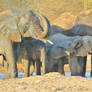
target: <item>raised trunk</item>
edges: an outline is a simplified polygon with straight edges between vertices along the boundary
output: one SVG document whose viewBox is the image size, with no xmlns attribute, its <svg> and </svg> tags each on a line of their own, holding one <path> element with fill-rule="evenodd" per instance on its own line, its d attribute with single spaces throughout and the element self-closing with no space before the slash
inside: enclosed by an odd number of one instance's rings
<svg viewBox="0 0 92 92">
<path fill-rule="evenodd" d="M 36 30 L 35 34 L 37 35 L 37 37 L 41 38 L 45 38 L 47 36 L 48 32 L 50 29 L 50 25 L 48 19 L 44 16 L 38 13 L 35 14 L 38 16 L 38 17 L 40 21 L 40 26 L 37 25 L 37 23 L 34 23 L 35 29 L 36 29 L 35 32 Z"/>
</svg>

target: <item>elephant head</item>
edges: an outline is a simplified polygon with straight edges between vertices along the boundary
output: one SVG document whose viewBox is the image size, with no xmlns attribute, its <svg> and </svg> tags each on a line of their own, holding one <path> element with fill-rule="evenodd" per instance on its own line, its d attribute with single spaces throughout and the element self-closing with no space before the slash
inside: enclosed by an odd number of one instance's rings
<svg viewBox="0 0 92 92">
<path fill-rule="evenodd" d="M 92 36 L 84 36 L 83 39 L 84 43 L 84 47 L 86 50 L 86 52 L 92 54 Z"/>
<path fill-rule="evenodd" d="M 72 39 L 61 42 L 59 46 L 64 48 L 65 50 L 65 52 L 67 56 L 71 55 L 75 55 L 77 53 L 78 49 L 82 47 L 83 45 L 83 41 L 79 38 L 77 39 L 70 40 Z"/>
<path fill-rule="evenodd" d="M 49 28 L 48 30 L 48 26 L 51 26 L 48 24 L 48 20 L 46 19 L 47 18 L 38 13 L 34 13 L 33 11 L 29 11 L 27 12 L 26 12 L 22 15 L 19 16 L 19 20 L 18 27 L 20 32 L 22 36 L 27 37 L 31 37 L 37 39 L 44 39 L 47 35 Z"/>
<path fill-rule="evenodd" d="M 12 11 L 8 10 L 10 11 L 7 11 L 0 13 L 0 15 L 2 15 L 0 19 L 1 19 L 0 22 L 0 33 L 5 36 L 8 36 L 9 39 L 15 42 L 20 42 L 21 40 L 21 36 L 26 37 L 30 37 L 41 40 L 45 42 L 49 40 L 46 39 L 47 34 L 48 36 L 48 32 L 50 29 L 50 25 L 48 19 L 44 16 L 39 13 L 31 11 L 21 12 L 17 13 L 17 14 Z"/>
</svg>

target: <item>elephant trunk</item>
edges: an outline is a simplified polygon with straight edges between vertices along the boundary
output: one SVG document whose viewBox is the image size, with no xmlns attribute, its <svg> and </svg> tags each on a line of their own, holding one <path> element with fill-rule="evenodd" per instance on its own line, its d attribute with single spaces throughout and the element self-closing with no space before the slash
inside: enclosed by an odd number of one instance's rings
<svg viewBox="0 0 92 92">
<path fill-rule="evenodd" d="M 48 19 L 44 16 L 38 13 L 36 13 L 36 14 L 39 19 L 39 23 L 40 21 L 39 26 L 35 24 L 34 27 L 35 25 L 36 31 L 35 29 L 35 34 L 38 38 L 42 39 L 40 38 L 45 38 L 47 36 L 48 32 L 50 29 L 50 25 Z"/>
<path fill-rule="evenodd" d="M 20 16 L 20 20 L 18 24 L 19 29 L 21 34 L 25 37 L 30 37 L 31 35 L 32 38 L 39 39 L 45 39 L 47 35 L 49 30 L 50 30 L 50 25 L 48 19 L 44 16 L 38 13 L 31 11 L 33 12 L 28 11 L 30 12 L 23 13 L 25 14 L 21 16 L 23 17 Z M 28 27 L 25 26 L 26 24 L 30 24 L 27 26 L 29 26 L 29 30 Z M 27 29 L 27 32 L 26 30 Z"/>
</svg>

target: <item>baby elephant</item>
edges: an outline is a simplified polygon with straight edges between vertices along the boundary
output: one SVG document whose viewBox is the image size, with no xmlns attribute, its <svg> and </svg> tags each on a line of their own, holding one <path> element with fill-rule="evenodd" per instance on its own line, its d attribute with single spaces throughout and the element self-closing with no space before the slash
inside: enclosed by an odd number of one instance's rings
<svg viewBox="0 0 92 92">
<path fill-rule="evenodd" d="M 33 71 L 34 72 L 38 75 L 42 74 L 41 73 L 41 68 L 42 70 L 43 75 L 45 72 L 45 66 L 46 58 L 45 45 L 42 41 L 33 39 L 32 40 L 30 38 L 24 39 L 22 44 L 21 45 L 20 59 L 21 57 L 24 64 L 24 76 L 26 77 L 30 75 L 32 75 Z"/>
</svg>

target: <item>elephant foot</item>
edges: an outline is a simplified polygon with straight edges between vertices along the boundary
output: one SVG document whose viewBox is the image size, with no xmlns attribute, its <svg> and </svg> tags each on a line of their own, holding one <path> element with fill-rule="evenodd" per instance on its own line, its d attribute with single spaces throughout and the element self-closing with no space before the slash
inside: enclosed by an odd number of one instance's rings
<svg viewBox="0 0 92 92">
<path fill-rule="evenodd" d="M 11 78 L 16 78 L 18 75 L 18 73 L 11 73 Z"/>
<path fill-rule="evenodd" d="M 5 79 L 7 79 L 11 78 L 10 74 L 8 73 L 6 74 L 5 75 Z"/>
<path fill-rule="evenodd" d="M 17 74 L 13 74 L 11 75 L 10 73 L 6 73 L 8 74 L 5 74 L 5 78 L 7 79 L 11 78 L 15 78 L 19 75 Z"/>
<path fill-rule="evenodd" d="M 41 75 L 41 65 L 39 61 L 36 61 L 35 64 L 35 72 L 37 75 Z"/>
<path fill-rule="evenodd" d="M 58 72 L 62 75 L 64 75 L 65 74 L 64 69 L 64 58 L 60 59 L 62 60 L 58 60 Z"/>
<path fill-rule="evenodd" d="M 91 70 L 90 76 L 92 77 L 92 72 Z"/>
<path fill-rule="evenodd" d="M 85 75 L 83 74 L 77 74 L 79 73 L 73 74 L 71 72 L 71 76 L 80 76 L 85 77 Z"/>
<path fill-rule="evenodd" d="M 29 74 L 28 73 L 24 73 L 24 77 L 29 77 Z"/>
</svg>

